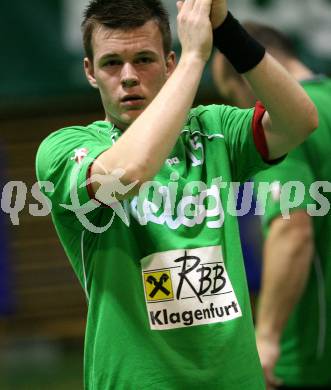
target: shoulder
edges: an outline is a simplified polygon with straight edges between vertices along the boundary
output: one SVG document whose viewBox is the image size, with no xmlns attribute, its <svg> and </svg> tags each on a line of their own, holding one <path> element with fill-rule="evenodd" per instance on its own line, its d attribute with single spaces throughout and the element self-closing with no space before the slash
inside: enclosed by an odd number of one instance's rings
<svg viewBox="0 0 331 390">
<path fill-rule="evenodd" d="M 213 104 L 211 105 L 200 105 L 192 109 L 191 110 L 189 114 L 189 121 L 191 121 L 198 118 L 198 119 L 208 121 L 214 119 L 212 118 L 218 119 L 223 113 L 228 111 L 231 110 L 236 110 L 236 108 L 231 106 L 223 105 L 219 105 Z"/>
<path fill-rule="evenodd" d="M 58 160 L 64 162 L 76 156 L 77 152 L 86 153 L 95 147 L 99 147 L 99 145 L 103 145 L 103 147 L 107 147 L 111 142 L 109 129 L 110 127 L 108 123 L 99 121 L 101 122 L 95 122 L 87 126 L 73 126 L 62 128 L 49 134 L 42 142 L 39 147 L 36 156 L 37 176 L 43 176 L 42 172 L 57 164 Z"/>
<path fill-rule="evenodd" d="M 223 134 L 226 138 L 233 132 L 235 132 L 244 128 L 251 128 L 254 112 L 254 108 L 242 109 L 237 107 L 226 105 L 215 105 L 199 106 L 191 110 L 188 119 L 186 127 L 193 130 L 197 129 L 208 134 Z"/>
<path fill-rule="evenodd" d="M 185 128 L 193 132 L 197 130 L 208 135 L 218 133 L 224 134 L 225 132 L 245 117 L 251 120 L 253 116 L 253 109 L 241 109 L 236 107 L 225 105 L 219 105 L 213 104 L 215 105 L 198 106 L 190 111 Z"/>
<path fill-rule="evenodd" d="M 306 80 L 302 81 L 302 85 L 305 90 L 314 102 L 318 109 L 324 105 L 324 102 L 329 110 L 331 95 L 331 78 L 321 75 L 314 78 L 310 80 Z"/>
<path fill-rule="evenodd" d="M 103 134 L 105 130 L 109 136 L 109 125 L 102 121 L 97 121 L 99 122 L 94 122 L 86 126 L 73 126 L 65 127 L 53 132 L 46 137 L 43 141 L 40 146 L 45 147 L 45 145 L 51 145 L 55 143 L 60 141 L 66 143 L 74 142 L 82 138 L 96 139 L 100 137 L 100 134 Z"/>
<path fill-rule="evenodd" d="M 38 151 L 37 156 L 41 153 L 51 150 L 55 153 L 58 148 L 61 152 L 62 151 L 73 146 L 77 146 L 85 141 L 91 142 L 95 141 L 96 142 L 100 141 L 104 142 L 111 139 L 111 127 L 109 123 L 102 121 L 98 121 L 92 123 L 87 126 L 73 126 L 65 127 L 53 132 L 46 137 L 42 142 L 39 147 Z"/>
<path fill-rule="evenodd" d="M 81 134 L 86 131 L 86 127 L 80 126 L 70 126 L 72 127 L 68 127 L 62 128 L 51 133 L 43 140 L 39 147 L 39 151 L 42 150 L 46 149 L 54 145 L 61 140 L 61 141 L 65 142 L 71 138 L 71 137 L 76 136 L 79 134 L 77 133 Z"/>
<path fill-rule="evenodd" d="M 301 84 L 314 103 L 318 111 L 319 119 L 319 124 L 317 128 L 304 143 L 306 148 L 316 148 L 318 144 L 319 152 L 324 152 L 326 157 L 330 151 L 328 150 L 331 140 L 330 130 L 331 122 L 331 112 L 330 108 L 331 102 L 331 79 L 326 77 L 317 77 L 311 80 L 305 81 Z M 316 153 L 312 149 L 311 153 Z"/>
</svg>

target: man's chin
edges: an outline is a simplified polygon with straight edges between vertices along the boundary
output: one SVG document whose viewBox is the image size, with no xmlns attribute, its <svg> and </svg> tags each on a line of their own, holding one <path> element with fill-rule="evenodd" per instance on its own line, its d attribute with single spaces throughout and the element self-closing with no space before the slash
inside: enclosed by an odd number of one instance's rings
<svg viewBox="0 0 331 390">
<path fill-rule="evenodd" d="M 141 109 L 139 110 L 131 110 L 124 113 L 116 120 L 117 119 L 113 118 L 113 122 L 120 128 L 123 130 L 130 126 L 141 114 L 144 110 L 145 109 Z"/>
<path fill-rule="evenodd" d="M 126 111 L 124 115 L 123 116 L 126 120 L 132 123 L 138 117 L 139 117 L 144 110 L 144 108 L 143 108 L 139 107 L 141 108 L 136 108 Z"/>
<path fill-rule="evenodd" d="M 145 108 L 146 107 L 142 108 L 131 110 L 126 111 L 117 116 L 113 116 L 109 111 L 109 115 L 107 115 L 107 120 L 108 120 L 116 125 L 119 129 L 124 130 L 130 126 L 141 114 L 144 110 Z"/>
</svg>

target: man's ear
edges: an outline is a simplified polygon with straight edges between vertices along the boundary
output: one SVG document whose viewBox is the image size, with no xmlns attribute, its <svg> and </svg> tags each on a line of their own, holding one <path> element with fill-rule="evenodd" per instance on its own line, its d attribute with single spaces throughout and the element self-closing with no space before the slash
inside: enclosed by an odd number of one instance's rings
<svg viewBox="0 0 331 390">
<path fill-rule="evenodd" d="M 94 69 L 93 62 L 87 57 L 85 57 L 84 60 L 84 68 L 85 74 L 89 83 L 93 88 L 97 88 L 98 90 L 98 85 L 95 78 L 94 73 Z"/>
<path fill-rule="evenodd" d="M 172 74 L 176 67 L 176 53 L 173 51 L 171 51 L 168 55 L 166 59 L 166 72 L 167 78 L 169 78 L 171 74 Z"/>
</svg>

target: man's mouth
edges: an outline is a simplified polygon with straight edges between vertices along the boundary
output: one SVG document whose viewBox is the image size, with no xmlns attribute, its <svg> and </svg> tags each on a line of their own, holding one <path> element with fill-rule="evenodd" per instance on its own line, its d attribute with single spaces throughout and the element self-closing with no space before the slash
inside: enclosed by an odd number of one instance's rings
<svg viewBox="0 0 331 390">
<path fill-rule="evenodd" d="M 125 106 L 135 107 L 136 106 L 141 106 L 145 100 L 145 98 L 139 95 L 133 94 L 132 95 L 128 95 L 124 96 L 121 100 L 121 104 Z"/>
</svg>

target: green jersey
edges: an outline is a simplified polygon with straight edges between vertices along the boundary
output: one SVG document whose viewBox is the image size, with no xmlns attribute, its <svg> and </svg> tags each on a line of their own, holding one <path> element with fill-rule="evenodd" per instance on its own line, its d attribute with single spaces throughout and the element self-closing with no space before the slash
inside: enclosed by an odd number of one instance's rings
<svg viewBox="0 0 331 390">
<path fill-rule="evenodd" d="M 225 212 L 226 208 L 234 206 L 231 197 L 230 181 L 242 182 L 266 166 L 255 147 L 252 131 L 253 110 L 242 110 L 225 106 L 202 106 L 192 110 L 174 148 L 162 168 L 152 181 L 141 186 L 137 196 L 121 202 L 116 202 L 114 192 L 125 194 L 128 189 L 115 179 L 113 189 L 108 189 L 110 207 L 104 207 L 90 198 L 86 183 L 91 162 L 116 142 L 121 132 L 108 122 L 98 121 L 86 127 L 71 127 L 62 129 L 50 135 L 40 146 L 37 156 L 37 175 L 39 180 L 54 182 L 54 192 L 46 194 L 53 203 L 52 216 L 59 237 L 88 298 L 88 312 L 85 347 L 85 385 L 87 389 L 190 389 L 255 390 L 264 389 L 264 380 L 257 353 L 236 217 Z M 120 178 L 121 171 L 113 175 Z"/>
<path fill-rule="evenodd" d="M 283 333 L 281 341 L 281 355 L 276 367 L 276 375 L 282 379 L 286 385 L 297 386 L 331 385 L 330 363 L 331 359 L 331 244 L 330 236 L 331 228 L 331 215 L 330 211 L 324 216 L 313 216 L 315 252 L 314 260 L 305 290 L 300 300 L 291 314 Z M 322 193 L 331 189 L 319 188 L 321 195 L 317 196 L 311 184 L 318 181 L 330 181 L 331 171 L 330 151 L 331 147 L 331 80 L 324 78 L 318 78 L 310 81 L 303 82 L 303 87 L 315 103 L 319 113 L 319 127 L 303 144 L 290 153 L 284 161 L 277 166 L 258 174 L 255 178 L 255 184 L 263 181 L 273 183 L 273 190 L 267 200 L 266 212 L 262 219 L 265 233 L 268 234 L 269 224 L 273 219 L 281 214 L 280 200 L 279 196 L 282 185 L 289 181 L 299 181 L 305 185 L 305 194 L 300 205 L 294 208 L 308 210 L 312 206 L 318 210 L 322 204 L 331 200 L 330 193 Z"/>
</svg>

